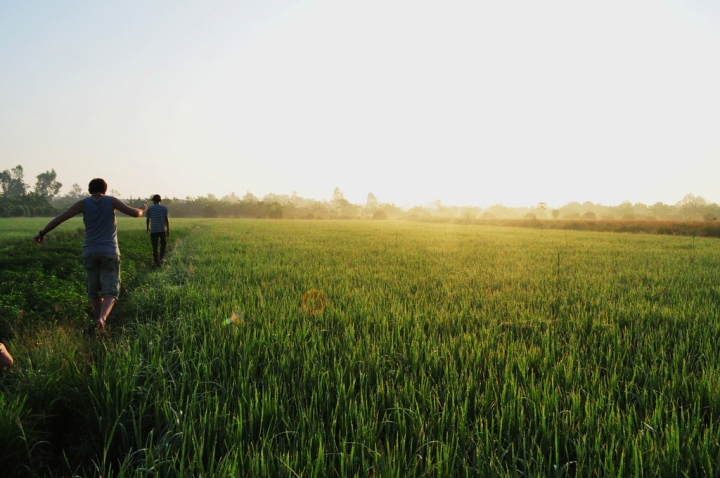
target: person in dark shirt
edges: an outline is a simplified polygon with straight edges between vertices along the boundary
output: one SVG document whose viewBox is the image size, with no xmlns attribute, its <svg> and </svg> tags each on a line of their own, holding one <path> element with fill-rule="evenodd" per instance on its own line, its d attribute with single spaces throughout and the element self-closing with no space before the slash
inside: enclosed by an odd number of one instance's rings
<svg viewBox="0 0 720 478">
<path fill-rule="evenodd" d="M 90 196 L 75 203 L 66 211 L 53 219 L 33 238 L 38 245 L 50 231 L 74 216 L 82 213 L 85 227 L 85 238 L 83 244 L 82 260 L 86 273 L 86 286 L 88 297 L 92 301 L 96 319 L 96 325 L 100 330 L 105 327 L 107 318 L 119 295 L 120 285 L 120 253 L 117 240 L 117 224 L 115 214 L 115 209 L 132 217 L 141 217 L 147 209 L 147 204 L 139 208 L 130 207 L 119 199 L 111 196 L 106 196 L 107 184 L 103 179 L 95 178 L 88 184 Z"/>
<path fill-rule="evenodd" d="M 147 232 L 150 234 L 155 268 L 158 267 L 165 261 L 165 253 L 167 242 L 167 238 L 170 234 L 170 228 L 169 217 L 167 207 L 160 204 L 162 200 L 160 195 L 156 194 L 151 198 L 154 204 L 147 209 L 146 216 L 146 220 Z M 160 245 L 160 250 L 158 255 L 158 241 Z"/>
</svg>

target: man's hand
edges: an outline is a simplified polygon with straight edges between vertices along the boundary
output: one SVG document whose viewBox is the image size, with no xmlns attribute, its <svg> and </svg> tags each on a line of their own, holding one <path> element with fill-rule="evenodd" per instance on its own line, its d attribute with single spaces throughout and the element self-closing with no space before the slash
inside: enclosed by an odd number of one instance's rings
<svg viewBox="0 0 720 478">
<path fill-rule="evenodd" d="M 147 204 L 143 204 L 139 209 L 141 209 L 144 213 L 148 208 Z"/>
<path fill-rule="evenodd" d="M 150 229 L 148 227 L 147 231 L 148 235 L 150 233 Z"/>
<path fill-rule="evenodd" d="M 166 237 L 169 237 L 170 235 L 170 231 L 168 231 L 170 230 L 166 231 Z"/>
<path fill-rule="evenodd" d="M 42 229 L 38 233 L 32 240 L 37 244 L 43 242 L 45 235 L 67 220 L 79 214 L 84 212 L 83 202 L 81 199 L 64 212 L 53 219 Z"/>
</svg>

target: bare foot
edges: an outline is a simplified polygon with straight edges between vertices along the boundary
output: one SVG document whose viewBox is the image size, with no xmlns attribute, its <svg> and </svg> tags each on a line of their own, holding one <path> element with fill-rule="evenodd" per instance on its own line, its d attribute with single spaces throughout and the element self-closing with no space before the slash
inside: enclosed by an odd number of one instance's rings
<svg viewBox="0 0 720 478">
<path fill-rule="evenodd" d="M 96 320 L 96 325 L 97 329 L 102 330 L 106 329 L 105 328 L 106 323 L 106 319 L 101 319 L 103 318 Z"/>
</svg>

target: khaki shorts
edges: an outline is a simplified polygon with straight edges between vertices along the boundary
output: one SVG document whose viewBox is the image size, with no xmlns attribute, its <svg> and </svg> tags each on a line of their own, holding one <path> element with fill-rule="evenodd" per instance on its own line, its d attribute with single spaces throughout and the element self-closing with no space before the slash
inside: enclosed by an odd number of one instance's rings
<svg viewBox="0 0 720 478">
<path fill-rule="evenodd" d="M 86 273 L 86 284 L 87 294 L 90 299 L 94 299 L 98 297 L 109 297 L 118 298 L 120 289 L 120 256 L 113 254 L 91 252 L 83 255 L 82 260 Z"/>
</svg>

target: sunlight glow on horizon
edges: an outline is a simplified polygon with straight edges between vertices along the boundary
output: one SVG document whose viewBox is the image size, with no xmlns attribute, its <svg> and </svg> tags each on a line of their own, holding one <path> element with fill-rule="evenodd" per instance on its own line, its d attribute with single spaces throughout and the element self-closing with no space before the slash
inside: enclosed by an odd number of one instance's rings
<svg viewBox="0 0 720 478">
<path fill-rule="evenodd" d="M 132 2 L 131 6 L 43 3 L 43 8 L 7 4 L 0 6 L 0 63 L 11 66 L 0 73 L 0 171 L 22 164 L 29 184 L 39 172 L 54 168 L 65 193 L 75 181 L 84 188 L 91 177 L 103 177 L 125 196 L 184 196 L 278 193 L 327 200 L 338 186 L 349 201 L 362 204 L 370 191 L 382 202 L 419 205 L 438 199 L 445 204 L 529 206 L 543 201 L 555 207 L 572 201 L 617 204 L 623 201 L 674 204 L 689 192 L 720 203 L 720 19 L 720 10 L 700 0 L 612 0 L 601 2 L 444 2 L 374 1 L 343 3 L 319 0 L 299 2 L 211 2 L 189 5 Z"/>
</svg>

